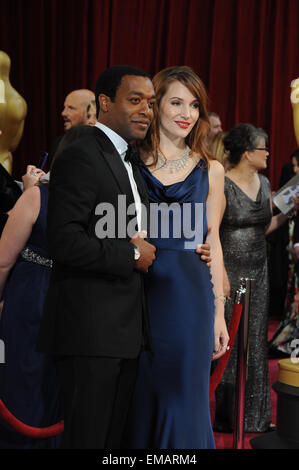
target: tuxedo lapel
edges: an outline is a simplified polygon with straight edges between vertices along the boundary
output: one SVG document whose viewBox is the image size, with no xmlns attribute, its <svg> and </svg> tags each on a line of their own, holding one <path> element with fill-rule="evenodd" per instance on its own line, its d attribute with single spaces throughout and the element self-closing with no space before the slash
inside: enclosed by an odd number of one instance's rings
<svg viewBox="0 0 299 470">
<path fill-rule="evenodd" d="M 96 139 L 99 146 L 99 151 L 103 156 L 113 175 L 120 189 L 120 194 L 125 194 L 127 197 L 127 207 L 134 202 L 134 199 L 128 174 L 119 154 L 114 146 L 106 134 L 96 127 L 95 129 L 96 133 Z M 149 231 L 149 218 L 150 210 L 148 197 L 142 176 L 137 165 L 132 164 L 133 173 L 142 204 L 141 229 Z"/>
<path fill-rule="evenodd" d="M 129 179 L 128 174 L 119 154 L 110 140 L 100 129 L 96 128 L 94 129 L 97 131 L 96 135 L 96 139 L 100 147 L 100 152 L 103 156 L 107 164 L 110 168 L 113 175 L 120 189 L 120 194 L 124 194 L 127 195 L 127 203 L 128 205 L 134 202 L 133 195 Z"/>
<path fill-rule="evenodd" d="M 140 196 L 142 200 L 146 200 L 148 199 L 145 186 L 144 183 L 143 178 L 137 165 L 134 164 L 132 165 L 134 178 L 136 182 L 136 183 Z"/>
</svg>

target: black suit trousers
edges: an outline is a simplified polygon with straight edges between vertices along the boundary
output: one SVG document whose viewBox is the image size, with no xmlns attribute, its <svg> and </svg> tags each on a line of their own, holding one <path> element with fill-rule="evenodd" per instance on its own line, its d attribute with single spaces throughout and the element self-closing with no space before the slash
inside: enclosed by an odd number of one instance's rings
<svg viewBox="0 0 299 470">
<path fill-rule="evenodd" d="M 137 374 L 138 359 L 122 359 L 106 357 L 72 356 L 58 356 L 55 361 L 61 384 L 61 389 L 64 408 L 64 431 L 62 439 L 61 448 L 66 449 L 117 449 L 121 447 L 121 442 Z"/>
</svg>

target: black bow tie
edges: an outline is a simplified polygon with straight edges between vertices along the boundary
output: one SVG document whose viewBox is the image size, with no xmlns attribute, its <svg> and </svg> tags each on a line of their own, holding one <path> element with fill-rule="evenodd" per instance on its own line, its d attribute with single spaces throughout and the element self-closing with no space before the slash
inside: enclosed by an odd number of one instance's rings
<svg viewBox="0 0 299 470">
<path fill-rule="evenodd" d="M 139 153 L 135 145 L 129 144 L 128 143 L 128 148 L 126 152 L 124 160 L 127 161 L 128 161 L 133 164 L 140 164 L 140 160 Z"/>
</svg>

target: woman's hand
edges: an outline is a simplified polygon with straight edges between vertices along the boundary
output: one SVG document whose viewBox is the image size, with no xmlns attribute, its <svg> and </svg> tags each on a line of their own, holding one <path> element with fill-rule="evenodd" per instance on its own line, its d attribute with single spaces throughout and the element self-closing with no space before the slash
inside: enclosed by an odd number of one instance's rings
<svg viewBox="0 0 299 470">
<path fill-rule="evenodd" d="M 197 245 L 196 252 L 197 253 L 201 255 L 200 258 L 204 261 L 205 261 L 208 267 L 211 268 L 211 260 L 212 262 L 211 253 L 211 248 L 209 243 L 205 242 L 205 243 Z M 208 227 L 207 232 L 207 237 L 211 230 L 211 227 Z"/>
<path fill-rule="evenodd" d="M 229 337 L 224 316 L 222 312 L 216 310 L 215 314 L 214 327 L 214 351 L 212 356 L 213 360 L 219 359 L 222 356 L 227 352 L 227 348 Z"/>
<path fill-rule="evenodd" d="M 201 255 L 200 258 L 207 263 L 207 265 L 210 269 L 211 265 L 211 262 L 212 260 L 210 252 L 210 247 L 209 243 L 203 243 L 205 244 L 201 244 L 197 245 L 196 252 L 197 253 Z"/>
<path fill-rule="evenodd" d="M 45 172 L 38 168 L 33 165 L 28 165 L 26 170 L 26 174 L 22 176 L 22 180 L 24 188 L 24 191 L 30 187 L 31 187 L 37 184 L 40 178 L 45 175 Z"/>
</svg>

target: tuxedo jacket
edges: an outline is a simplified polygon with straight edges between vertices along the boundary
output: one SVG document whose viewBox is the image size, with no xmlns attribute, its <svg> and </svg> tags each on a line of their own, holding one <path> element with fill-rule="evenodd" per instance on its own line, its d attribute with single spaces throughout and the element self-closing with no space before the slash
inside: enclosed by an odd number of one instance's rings
<svg viewBox="0 0 299 470">
<path fill-rule="evenodd" d="M 46 353 L 64 355 L 83 355 L 134 358 L 138 355 L 142 347 L 149 348 L 150 343 L 143 274 L 134 269 L 134 248 L 129 236 L 118 238 L 118 215 L 118 195 L 126 196 L 127 207 L 134 202 L 127 171 L 111 140 L 97 127 L 87 127 L 85 135 L 65 149 L 55 162 L 50 176 L 47 228 L 48 246 L 53 265 L 49 288 L 46 299 L 37 342 L 37 350 Z M 115 238 L 98 238 L 95 232 L 96 225 L 101 216 L 96 214 L 96 209 L 99 203 L 108 203 L 115 211 Z M 148 209 L 148 201 L 142 178 L 137 167 L 133 167 L 134 176 L 142 202 Z M 126 215 L 126 222 L 132 221 L 132 215 Z"/>
</svg>

